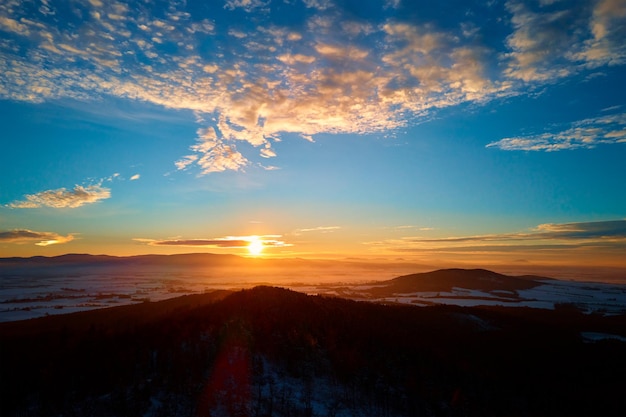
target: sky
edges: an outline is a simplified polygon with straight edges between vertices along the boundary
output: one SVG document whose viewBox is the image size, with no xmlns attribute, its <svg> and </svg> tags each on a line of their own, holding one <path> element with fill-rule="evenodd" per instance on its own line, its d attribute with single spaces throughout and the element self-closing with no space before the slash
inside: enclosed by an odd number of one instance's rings
<svg viewBox="0 0 626 417">
<path fill-rule="evenodd" d="M 499 263 L 626 266 L 626 0 L 423 1 L 419 0 L 190 0 L 186 1 L 4 0 L 0 10 L 0 256 L 52 256 L 67 253 L 125 255 L 204 252 L 273 257 L 402 259 L 419 262 Z"/>
</svg>

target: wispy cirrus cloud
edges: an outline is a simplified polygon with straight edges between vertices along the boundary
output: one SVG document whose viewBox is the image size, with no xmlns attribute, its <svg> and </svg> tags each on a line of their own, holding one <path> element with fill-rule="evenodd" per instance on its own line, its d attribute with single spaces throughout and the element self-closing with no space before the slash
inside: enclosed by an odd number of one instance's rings
<svg viewBox="0 0 626 417">
<path fill-rule="evenodd" d="M 544 133 L 536 135 L 506 138 L 490 143 L 486 146 L 512 151 L 516 150 L 527 151 L 553 151 L 577 149 L 591 149 L 598 145 L 626 143 L 626 112 L 586 119 L 572 124 L 570 128 L 554 133 Z"/>
<path fill-rule="evenodd" d="M 22 244 L 33 243 L 38 246 L 48 246 L 50 245 L 67 243 L 73 240 L 74 236 L 70 234 L 66 236 L 51 232 L 39 232 L 26 229 L 13 229 L 15 230 L 4 231 L 0 231 L 0 243 L 7 243 Z"/>
<path fill-rule="evenodd" d="M 182 2 L 171 2 L 164 11 L 156 4 L 110 1 L 71 2 L 69 8 L 76 23 L 64 26 L 63 19 L 48 19 L 55 6 L 50 2 L 47 13 L 33 14 L 25 2 L 10 1 L 0 4 L 0 30 L 4 35 L 0 47 L 0 98 L 33 102 L 58 99 L 97 100 L 104 96 L 143 101 L 174 109 L 192 110 L 200 123 L 195 144 L 190 137 L 189 155 L 182 155 L 174 162 L 179 170 L 197 170 L 201 175 L 232 170 L 243 170 L 255 156 L 242 153 L 238 144 L 246 143 L 257 149 L 257 157 L 271 158 L 277 155 L 271 145 L 286 133 L 295 133 L 308 140 L 321 133 L 369 133 L 393 131 L 436 110 L 468 102 L 480 103 L 507 95 L 517 94 L 592 67 L 623 64 L 626 54 L 623 39 L 626 19 L 624 0 L 556 2 L 507 1 L 501 26 L 489 33 L 506 33 L 499 41 L 486 43 L 480 28 L 484 21 L 470 19 L 455 27 L 425 15 L 419 22 L 397 15 L 398 0 L 381 3 L 379 15 L 367 22 L 352 22 L 337 3 L 319 0 L 284 3 L 284 8 L 293 8 L 302 17 L 300 26 L 281 26 L 268 21 L 270 2 L 257 0 L 227 0 L 224 7 L 200 15 Z"/>
<path fill-rule="evenodd" d="M 319 227 L 307 228 L 297 229 L 292 233 L 295 235 L 300 235 L 303 233 L 317 232 L 322 233 L 332 233 L 342 228 L 339 226 L 317 226 Z"/>
<path fill-rule="evenodd" d="M 626 220 L 617 220 L 613 221 L 571 223 L 557 224 L 548 223 L 540 225 L 530 232 L 526 233 L 511 233 L 439 238 L 433 239 L 409 238 L 407 240 L 420 243 L 469 242 L 491 242 L 553 240 L 566 240 L 615 239 L 626 240 Z"/>
<path fill-rule="evenodd" d="M 136 238 L 132 240 L 152 246 L 175 246 L 194 247 L 217 248 L 248 248 L 252 242 L 259 242 L 264 247 L 283 247 L 291 245 L 281 240 L 282 235 L 252 235 L 250 236 L 231 236 L 203 239 L 204 238 L 188 239 L 166 239 L 160 240 L 154 239 Z"/>
<path fill-rule="evenodd" d="M 386 229 L 401 230 L 408 230 L 410 229 L 422 231 L 431 231 L 436 229 L 432 227 L 423 226 L 411 225 L 401 225 L 397 226 L 385 227 Z"/>
<path fill-rule="evenodd" d="M 403 252 L 467 252 L 471 251 L 482 252 L 531 251 L 535 250 L 588 248 L 595 249 L 599 248 L 604 251 L 616 250 L 620 251 L 626 249 L 626 220 L 613 220 L 609 221 L 556 223 L 541 224 L 528 231 L 522 232 L 433 238 L 415 237 L 407 237 L 366 243 L 374 247 Z"/>
<path fill-rule="evenodd" d="M 77 208 L 88 204 L 92 204 L 102 200 L 110 198 L 111 194 L 110 189 L 97 184 L 86 186 L 77 185 L 72 189 L 63 188 L 52 190 L 48 190 L 33 194 L 26 195 L 24 200 L 11 202 L 7 206 L 11 208 L 15 208 L 19 209 L 48 207 L 55 208 Z"/>
<path fill-rule="evenodd" d="M 535 233 L 542 238 L 561 239 L 611 239 L 626 240 L 626 220 L 614 220 L 610 221 L 583 222 L 571 223 L 560 223 L 562 224 L 549 223 L 540 225 L 535 229 Z"/>
</svg>

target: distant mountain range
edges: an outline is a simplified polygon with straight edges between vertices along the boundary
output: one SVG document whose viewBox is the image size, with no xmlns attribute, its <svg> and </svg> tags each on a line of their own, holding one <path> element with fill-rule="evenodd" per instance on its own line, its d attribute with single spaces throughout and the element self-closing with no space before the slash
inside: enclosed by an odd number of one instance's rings
<svg viewBox="0 0 626 417">
<path fill-rule="evenodd" d="M 235 255 L 202 253 L 192 253 L 190 254 L 162 255 L 142 255 L 121 257 L 106 255 L 76 254 L 68 254 L 50 257 L 41 256 L 0 258 L 0 266 L 14 265 L 25 266 L 31 265 L 35 266 L 46 265 L 90 265 L 94 266 L 111 265 L 185 265 L 190 266 L 212 264 L 232 264 L 246 261 L 246 259 Z"/>
<path fill-rule="evenodd" d="M 13 266 L 21 268 L 28 267 L 53 266 L 92 266 L 96 267 L 109 266 L 157 266 L 188 267 L 223 266 L 228 267 L 237 266 L 244 267 L 248 266 L 261 267 L 332 267 L 336 266 L 363 267 L 370 269 L 383 269 L 395 264 L 411 266 L 414 270 L 435 269 L 431 266 L 402 261 L 392 262 L 383 262 L 375 260 L 357 259 L 333 260 L 323 260 L 296 258 L 280 258 L 246 257 L 228 254 L 198 253 L 189 253 L 187 254 L 157 255 L 155 254 L 128 256 L 95 255 L 87 254 L 70 254 L 48 257 L 43 256 L 25 257 L 16 257 L 0 258 L 0 268 L 6 269 Z"/>
</svg>

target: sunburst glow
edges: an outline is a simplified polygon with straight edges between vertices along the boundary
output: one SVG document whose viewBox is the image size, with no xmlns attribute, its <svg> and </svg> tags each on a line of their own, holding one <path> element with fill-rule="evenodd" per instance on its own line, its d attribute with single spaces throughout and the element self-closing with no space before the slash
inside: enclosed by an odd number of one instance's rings
<svg viewBox="0 0 626 417">
<path fill-rule="evenodd" d="M 248 245 L 248 250 L 251 256 L 259 256 L 262 254 L 264 245 L 262 241 L 256 237 L 252 237 Z"/>
</svg>

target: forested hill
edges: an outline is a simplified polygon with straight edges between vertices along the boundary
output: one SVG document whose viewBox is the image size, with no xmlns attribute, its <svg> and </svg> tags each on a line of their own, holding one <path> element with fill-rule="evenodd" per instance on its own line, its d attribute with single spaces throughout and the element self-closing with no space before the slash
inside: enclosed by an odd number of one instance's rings
<svg viewBox="0 0 626 417">
<path fill-rule="evenodd" d="M 455 287 L 489 291 L 493 290 L 512 291 L 527 289 L 540 285 L 540 280 L 549 280 L 549 278 L 534 276 L 510 276 L 483 269 L 456 269 L 443 269 L 430 272 L 414 274 L 403 276 L 384 282 L 390 290 L 397 292 L 432 291 L 450 291 Z"/>
<path fill-rule="evenodd" d="M 543 415 L 626 415 L 626 343 L 611 339 L 588 342 L 584 333 L 626 335 L 626 316 L 585 315 L 574 309 L 560 308 L 554 311 L 522 308 L 483 308 L 390 306 L 303 294 L 273 287 L 260 287 L 237 292 L 220 292 L 68 315 L 0 324 L 0 396 L 1 416 L 32 415 L 182 416 L 221 415 L 293 416 L 300 415 Z"/>
</svg>

